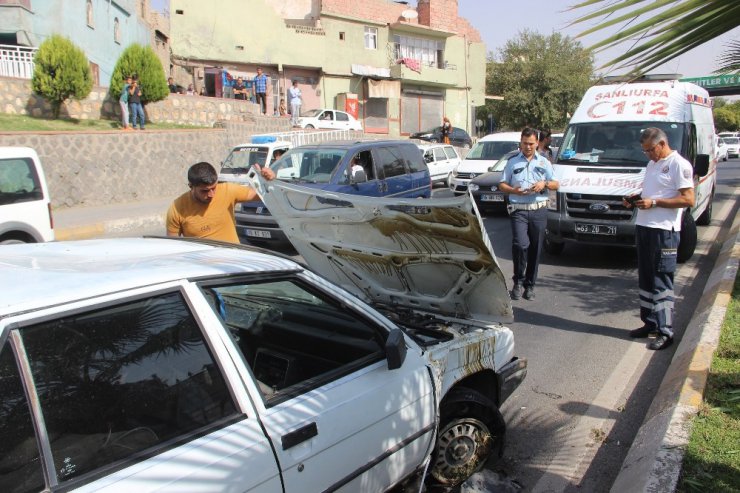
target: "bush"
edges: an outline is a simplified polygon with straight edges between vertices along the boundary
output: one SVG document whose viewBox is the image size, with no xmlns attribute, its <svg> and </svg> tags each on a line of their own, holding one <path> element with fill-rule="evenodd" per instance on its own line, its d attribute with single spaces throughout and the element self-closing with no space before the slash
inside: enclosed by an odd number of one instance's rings
<svg viewBox="0 0 740 493">
<path fill-rule="evenodd" d="M 51 102 L 54 119 L 58 118 L 61 106 L 69 98 L 80 100 L 86 98 L 91 91 L 93 83 L 92 75 L 87 58 L 82 50 L 77 47 L 68 39 L 59 35 L 53 35 L 41 44 L 34 58 L 34 72 L 32 78 L 32 91 Z"/>
<path fill-rule="evenodd" d="M 142 94 L 142 104 L 158 101 L 166 98 L 169 94 L 165 73 L 160 61 L 151 47 L 133 44 L 124 50 L 115 65 L 110 83 L 110 95 L 113 100 L 118 100 L 127 76 L 137 74 Z"/>
</svg>

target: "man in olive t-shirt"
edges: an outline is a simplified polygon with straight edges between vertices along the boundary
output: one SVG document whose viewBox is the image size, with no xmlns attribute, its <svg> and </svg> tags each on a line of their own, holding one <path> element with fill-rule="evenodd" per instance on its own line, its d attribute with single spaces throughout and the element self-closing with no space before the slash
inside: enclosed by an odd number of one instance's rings
<svg viewBox="0 0 740 493">
<path fill-rule="evenodd" d="M 239 243 L 235 225 L 234 210 L 235 203 L 253 200 L 258 197 L 254 189 L 233 183 L 217 183 L 218 175 L 211 163 L 201 162 L 191 166 L 188 172 L 188 181 L 190 190 L 174 200 L 167 213 L 166 223 L 167 235 L 205 238 L 235 243 Z M 271 180 L 276 176 L 271 169 L 256 167 L 265 179 Z"/>
</svg>

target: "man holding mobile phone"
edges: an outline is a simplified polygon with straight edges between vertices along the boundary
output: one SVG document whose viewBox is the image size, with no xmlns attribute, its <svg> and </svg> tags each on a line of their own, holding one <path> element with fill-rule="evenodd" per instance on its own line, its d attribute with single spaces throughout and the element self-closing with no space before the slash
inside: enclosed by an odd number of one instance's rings
<svg viewBox="0 0 740 493">
<path fill-rule="evenodd" d="M 559 182 L 553 179 L 553 167 L 545 157 L 537 153 L 538 133 L 535 129 L 527 127 L 521 133 L 519 154 L 510 158 L 505 166 L 499 188 L 503 192 L 509 194 L 509 204 L 508 209 L 512 231 L 512 257 L 514 272 L 513 278 L 514 284 L 511 294 L 512 299 L 517 300 L 523 295 L 526 300 L 534 300 L 534 290 L 546 226 L 548 191 L 559 189 Z"/>
<path fill-rule="evenodd" d="M 641 194 L 624 198 L 624 206 L 638 209 L 635 234 L 638 260 L 638 275 L 641 327 L 630 332 L 630 337 L 643 338 L 657 332 L 657 336 L 647 347 L 652 350 L 662 350 L 673 343 L 673 330 L 672 321 L 674 309 L 673 279 L 677 260 L 677 253 L 683 209 L 694 206 L 695 202 L 692 165 L 683 157 L 669 147 L 666 133 L 657 127 L 645 128 L 640 137 L 640 143 L 645 154 L 650 160 L 647 165 Z"/>
</svg>

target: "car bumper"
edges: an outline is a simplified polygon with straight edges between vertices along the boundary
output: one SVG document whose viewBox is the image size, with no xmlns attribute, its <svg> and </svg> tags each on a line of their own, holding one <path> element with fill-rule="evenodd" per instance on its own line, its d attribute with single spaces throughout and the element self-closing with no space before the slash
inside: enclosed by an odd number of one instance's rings
<svg viewBox="0 0 740 493">
<path fill-rule="evenodd" d="M 260 243 L 288 244 L 289 240 L 279 227 L 277 223 L 271 215 L 262 215 L 239 213 L 235 213 L 237 234 L 241 243 L 262 242 Z"/>
<path fill-rule="evenodd" d="M 514 357 L 510 362 L 505 365 L 496 372 L 498 387 L 499 406 L 516 390 L 526 377 L 527 371 L 527 360 L 523 358 L 521 359 Z"/>
<path fill-rule="evenodd" d="M 547 220 L 546 236 L 548 240 L 556 243 L 571 242 L 588 243 L 618 246 L 635 246 L 635 227 L 634 218 L 630 221 L 603 221 L 568 217 L 560 211 L 548 211 Z M 588 229 L 600 232 L 584 232 L 584 229 Z"/>
<path fill-rule="evenodd" d="M 453 176 L 450 182 L 450 189 L 456 194 L 460 194 L 467 193 L 468 189 L 468 185 L 471 180 L 469 179 L 463 179 L 457 178 Z"/>
</svg>

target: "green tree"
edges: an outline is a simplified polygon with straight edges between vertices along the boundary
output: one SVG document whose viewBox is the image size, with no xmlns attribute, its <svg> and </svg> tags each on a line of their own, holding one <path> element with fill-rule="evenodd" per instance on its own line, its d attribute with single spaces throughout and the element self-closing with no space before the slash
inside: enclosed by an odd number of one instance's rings
<svg viewBox="0 0 740 493">
<path fill-rule="evenodd" d="M 735 131 L 740 129 L 740 101 L 732 104 L 728 104 L 720 108 L 715 108 L 713 112 L 716 130 L 717 132 L 726 131 Z"/>
<path fill-rule="evenodd" d="M 497 129 L 507 129 L 518 130 L 525 126 L 546 129 L 563 129 L 587 88 L 592 84 L 593 58 L 578 42 L 569 37 L 556 33 L 546 36 L 526 30 L 513 40 L 509 40 L 501 51 L 498 63 L 491 56 L 487 65 L 486 88 L 487 94 L 503 96 L 504 100 L 488 102 L 487 107 L 497 123 Z M 488 115 L 484 113 L 478 116 L 484 120 Z"/>
<path fill-rule="evenodd" d="M 54 119 L 58 118 L 61 106 L 67 99 L 81 100 L 88 96 L 92 88 L 93 83 L 92 76 L 88 61 L 83 51 L 77 47 L 68 39 L 59 35 L 52 35 L 40 45 L 34 59 L 34 70 L 31 82 L 33 92 L 44 97 L 51 103 Z"/>
<path fill-rule="evenodd" d="M 625 44 L 628 48 L 619 56 L 603 66 L 615 66 L 616 70 L 633 67 L 631 73 L 635 76 L 639 76 L 688 51 L 731 30 L 740 25 L 740 0 L 585 0 L 571 7 L 570 10 L 594 8 L 591 12 L 576 19 L 572 24 L 576 24 L 603 18 L 604 22 L 579 34 L 580 37 L 617 25 L 623 25 L 616 33 L 593 45 L 589 49 L 597 51 Z M 721 57 L 717 73 L 740 72 L 740 42 L 732 41 L 727 45 L 727 50 Z"/>
<path fill-rule="evenodd" d="M 118 100 L 127 76 L 132 75 L 137 75 L 142 93 L 142 104 L 163 100 L 168 96 L 169 91 L 164 70 L 160 61 L 151 47 L 133 44 L 126 48 L 118 59 L 114 68 L 109 86 L 112 99 Z"/>
</svg>

